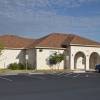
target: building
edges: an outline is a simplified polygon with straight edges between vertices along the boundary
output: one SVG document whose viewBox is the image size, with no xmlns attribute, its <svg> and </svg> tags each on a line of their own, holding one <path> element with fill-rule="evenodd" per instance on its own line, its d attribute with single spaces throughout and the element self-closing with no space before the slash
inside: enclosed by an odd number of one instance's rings
<svg viewBox="0 0 100 100">
<path fill-rule="evenodd" d="M 53 33 L 38 39 L 29 39 L 16 36 L 10 35 L 6 35 L 0 36 L 0 42 L 2 42 L 4 44 L 5 48 L 2 52 L 2 54 L 0 57 L 0 67 L 3 68 L 7 68 L 7 66 L 11 63 L 15 63 L 13 62 L 20 63 L 25 63 L 26 61 L 27 60 L 28 64 L 38 70 L 47 70 L 51 69 L 50 63 L 49 65 L 48 60 L 48 59 L 50 55 L 56 52 L 59 53 L 63 53 L 65 57 L 64 56 L 64 61 L 61 62 L 59 66 L 59 69 L 63 69 L 78 70 L 94 70 L 95 66 L 95 65 L 100 63 L 100 43 L 86 38 L 71 34 Z M 57 69 L 58 69 L 57 65 L 53 65 L 52 68 Z M 27 59 L 26 58 L 27 56 Z"/>
</svg>

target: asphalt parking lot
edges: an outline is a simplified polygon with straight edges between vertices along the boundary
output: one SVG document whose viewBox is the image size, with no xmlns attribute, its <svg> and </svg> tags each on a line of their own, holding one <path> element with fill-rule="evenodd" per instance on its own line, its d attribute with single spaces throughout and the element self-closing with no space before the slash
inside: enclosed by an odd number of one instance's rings
<svg viewBox="0 0 100 100">
<path fill-rule="evenodd" d="M 0 100 L 100 100 L 100 73 L 55 73 L 53 74 L 39 74 L 35 75 L 24 74 L 4 76 L 0 76 Z"/>
</svg>

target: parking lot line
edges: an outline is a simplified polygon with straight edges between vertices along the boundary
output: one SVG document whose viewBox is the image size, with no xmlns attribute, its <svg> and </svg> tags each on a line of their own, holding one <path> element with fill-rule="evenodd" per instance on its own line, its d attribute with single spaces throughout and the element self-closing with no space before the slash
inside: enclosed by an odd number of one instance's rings
<svg viewBox="0 0 100 100">
<path fill-rule="evenodd" d="M 13 80 L 3 77 L 0 76 L 0 79 L 5 80 L 10 82 L 14 81 Z"/>
<path fill-rule="evenodd" d="M 77 77 L 81 74 L 76 74 L 78 75 L 74 75 L 73 77 Z"/>
<path fill-rule="evenodd" d="M 37 79 L 44 80 L 45 78 L 41 76 L 42 77 L 38 76 L 34 76 L 30 75 L 25 75 L 25 76 L 30 78 L 33 79 Z"/>
<path fill-rule="evenodd" d="M 62 73 L 57 73 L 57 75 L 62 75 L 66 73 L 64 72 L 60 72 Z"/>
<path fill-rule="evenodd" d="M 66 77 L 73 74 L 74 73 L 69 73 L 64 75 L 62 75 Z"/>
</svg>

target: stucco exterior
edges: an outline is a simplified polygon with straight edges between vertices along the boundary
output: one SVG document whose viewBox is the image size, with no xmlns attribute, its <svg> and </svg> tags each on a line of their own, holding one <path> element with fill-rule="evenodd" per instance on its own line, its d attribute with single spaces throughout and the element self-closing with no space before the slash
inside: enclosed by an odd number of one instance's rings
<svg viewBox="0 0 100 100">
<path fill-rule="evenodd" d="M 16 63 L 24 63 L 25 61 L 25 50 L 9 49 L 4 49 L 2 52 L 1 56 L 0 54 L 0 68 L 7 68 L 8 65 L 15 62 Z"/>
<path fill-rule="evenodd" d="M 49 62 L 48 61 L 49 56 L 54 53 L 56 52 L 59 53 L 63 53 L 64 51 L 65 50 L 53 49 L 49 49 L 41 48 L 37 48 L 36 51 L 36 69 L 39 70 L 47 70 L 54 69 L 58 69 L 58 66 L 56 65 L 50 66 Z M 59 69 L 64 69 L 64 61 L 62 61 L 59 66 Z"/>
<path fill-rule="evenodd" d="M 80 64 L 78 61 L 78 65 L 80 66 L 76 66 L 79 67 L 77 69 L 91 70 L 90 69 L 90 58 L 92 57 L 90 57 L 93 53 L 97 53 L 100 57 L 100 47 L 95 47 L 97 46 L 93 47 L 89 46 L 84 46 L 80 45 L 82 46 L 71 46 L 70 49 L 70 66 L 71 70 L 75 70 L 75 55 L 80 52 L 84 55 L 86 60 L 85 61 L 86 65 L 85 66 L 81 66 L 81 63 L 80 65 L 81 62 L 81 57 L 80 59 Z M 98 63 L 100 63 L 100 58 L 98 58 Z"/>
<path fill-rule="evenodd" d="M 94 68 L 90 66 L 95 66 L 95 64 L 100 64 L 100 48 L 95 46 L 94 47 L 90 46 L 78 45 L 72 45 L 64 49 L 54 48 L 33 48 L 25 50 L 26 49 L 5 49 L 2 51 L 2 55 L 0 57 L 0 68 L 7 68 L 9 64 L 14 63 L 14 62 L 17 63 L 21 63 L 25 64 L 27 60 L 27 62 L 28 64 L 35 69 L 40 70 L 44 70 L 59 69 L 63 69 L 78 70 L 76 69 L 81 70 L 90 70 L 94 69 Z M 63 61 L 59 64 L 59 68 L 58 65 L 56 65 L 50 66 L 49 62 L 48 61 L 49 56 L 53 54 L 54 53 L 56 52 L 59 53 L 63 53 L 65 57 L 64 61 Z M 95 56 L 91 55 L 95 53 L 96 55 L 94 59 L 94 57 Z M 96 61 L 94 64 L 93 62 L 95 58 Z M 28 59 L 26 59 L 26 54 L 28 57 Z"/>
</svg>

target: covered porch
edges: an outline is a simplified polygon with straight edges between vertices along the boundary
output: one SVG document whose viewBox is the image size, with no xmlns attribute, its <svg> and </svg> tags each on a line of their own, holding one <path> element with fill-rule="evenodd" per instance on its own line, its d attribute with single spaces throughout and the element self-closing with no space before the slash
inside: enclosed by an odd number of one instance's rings
<svg viewBox="0 0 100 100">
<path fill-rule="evenodd" d="M 98 64 L 100 64 L 100 52 L 99 48 L 95 48 L 83 47 L 73 47 L 75 48 L 71 50 L 70 57 L 70 69 L 73 70 L 79 70 L 90 71 L 94 71 L 95 70 L 95 66 Z"/>
</svg>

